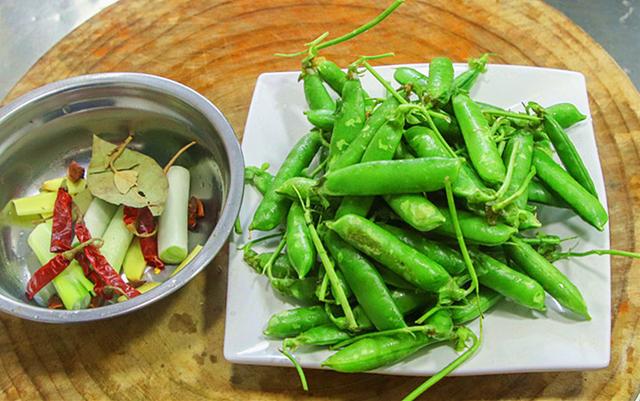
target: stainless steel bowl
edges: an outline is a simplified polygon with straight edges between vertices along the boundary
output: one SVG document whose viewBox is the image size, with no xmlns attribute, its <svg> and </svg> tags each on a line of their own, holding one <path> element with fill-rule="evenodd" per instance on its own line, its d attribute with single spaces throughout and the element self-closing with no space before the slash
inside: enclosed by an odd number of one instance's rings
<svg viewBox="0 0 640 401">
<path fill-rule="evenodd" d="M 153 290 L 125 302 L 92 309 L 72 311 L 48 309 L 26 299 L 24 289 L 31 271 L 38 267 L 38 262 L 26 243 L 27 236 L 33 226 L 16 224 L 4 214 L 0 221 L 0 310 L 25 319 L 56 323 L 80 322 L 109 318 L 137 310 L 176 291 L 207 266 L 225 243 L 239 211 L 243 190 L 243 156 L 232 128 L 221 112 L 205 98 L 182 84 L 156 76 L 134 73 L 108 73 L 76 77 L 47 85 L 24 95 L 0 110 L 0 204 L 5 205 L 12 198 L 35 194 L 43 180 L 63 176 L 70 161 L 75 160 L 86 165 L 89 161 L 92 137 L 94 133 L 114 142 L 121 141 L 128 132 L 134 132 L 137 149 L 153 157 L 162 165 L 183 145 L 194 139 L 199 144 L 181 157 L 179 164 L 189 168 L 191 175 L 191 192 L 205 202 L 208 217 L 189 238 L 190 247 L 201 243 L 204 249 L 181 271 Z"/>
</svg>

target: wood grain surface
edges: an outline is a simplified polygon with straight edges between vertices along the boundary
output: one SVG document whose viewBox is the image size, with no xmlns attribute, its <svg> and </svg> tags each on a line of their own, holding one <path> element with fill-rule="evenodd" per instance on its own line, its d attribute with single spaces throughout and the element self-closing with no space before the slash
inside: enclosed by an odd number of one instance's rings
<svg viewBox="0 0 640 401">
<path fill-rule="evenodd" d="M 307 371 L 312 390 L 308 396 L 301 394 L 294 369 L 230 365 L 222 356 L 226 289 L 227 254 L 222 254 L 199 276 L 178 293 L 139 312 L 121 318 L 83 325 L 51 326 L 0 315 L 0 388 L 5 399 L 173 400 L 281 400 L 296 399 L 391 400 L 400 398 L 420 383 L 422 379 L 361 374 L 347 375 L 324 371 Z M 138 71 L 161 75 L 181 82 L 202 93 L 222 109 L 241 138 L 255 81 L 260 72 L 298 69 L 297 61 L 273 57 L 273 53 L 300 50 L 303 43 L 327 30 L 336 36 L 373 17 L 387 5 L 387 1 L 212 0 L 122 0 L 82 25 L 47 53 L 14 88 L 5 101 L 43 84 L 79 74 L 112 71 Z M 640 228 L 636 210 L 640 210 L 640 95 L 610 56 L 568 18 L 540 1 L 460 1 L 408 1 L 386 22 L 358 39 L 330 50 L 327 55 L 343 65 L 358 55 L 395 51 L 397 56 L 388 63 L 419 63 L 441 54 L 460 62 L 487 51 L 497 53 L 492 62 L 553 67 L 583 72 L 587 79 L 593 119 L 605 177 L 611 218 L 611 243 L 616 249 L 639 250 Z M 640 388 L 640 289 L 640 267 L 637 261 L 613 258 L 612 353 L 610 368 L 587 372 L 525 374 L 445 379 L 423 398 L 431 400 L 562 400 L 633 400 Z"/>
</svg>

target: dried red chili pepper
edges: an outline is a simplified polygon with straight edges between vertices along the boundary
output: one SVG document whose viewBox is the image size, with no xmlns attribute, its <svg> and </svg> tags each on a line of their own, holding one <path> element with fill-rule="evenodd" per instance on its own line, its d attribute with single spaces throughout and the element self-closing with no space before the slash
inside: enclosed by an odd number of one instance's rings
<svg viewBox="0 0 640 401">
<path fill-rule="evenodd" d="M 92 245 L 91 238 L 88 241 L 84 242 L 72 249 L 58 254 L 37 270 L 32 276 L 28 282 L 26 288 L 26 294 L 28 299 L 30 300 L 43 288 L 68 267 L 71 262 L 77 253 L 88 248 L 94 248 Z"/>
<path fill-rule="evenodd" d="M 198 198 L 192 195 L 189 200 L 188 207 L 188 228 L 192 230 L 196 228 L 197 224 L 197 221 L 205 216 L 204 205 L 202 201 Z"/>
<path fill-rule="evenodd" d="M 94 270 L 104 282 L 106 286 L 114 287 L 125 295 L 130 298 L 140 295 L 140 292 L 125 282 L 94 245 L 84 247 L 84 253 L 89 261 Z M 89 231 L 82 221 L 76 224 L 76 234 L 80 241 L 86 241 L 91 238 Z"/>
<path fill-rule="evenodd" d="M 81 266 L 84 274 L 88 279 L 94 283 L 93 292 L 98 296 L 108 299 L 111 297 L 105 297 L 104 289 L 105 287 L 104 281 L 102 279 L 91 267 L 91 265 L 87 257 L 84 253 L 80 253 L 76 255 L 76 259 Z"/>
<path fill-rule="evenodd" d="M 124 206 L 123 213 L 123 220 L 125 225 L 130 232 L 137 233 L 137 223 L 141 209 L 128 206 Z"/>
<path fill-rule="evenodd" d="M 147 264 L 155 268 L 163 270 L 165 266 L 158 256 L 158 252 L 155 220 L 149 208 L 140 209 L 138 228 L 138 232 L 140 235 L 140 244 L 142 253 Z"/>
<path fill-rule="evenodd" d="M 44 265 L 41 267 L 32 275 L 27 284 L 26 291 L 27 298 L 30 300 L 44 287 L 50 282 L 68 266 L 71 262 L 62 254 L 58 254 Z"/>
<path fill-rule="evenodd" d="M 52 233 L 50 249 L 51 253 L 57 253 L 67 251 L 71 249 L 73 238 L 73 225 L 72 208 L 73 200 L 71 196 L 65 188 L 59 188 L 54 205 L 52 228 Z"/>
<path fill-rule="evenodd" d="M 64 306 L 60 297 L 56 294 L 54 294 L 49 298 L 47 307 L 50 309 L 62 309 L 65 307 Z"/>
<path fill-rule="evenodd" d="M 84 177 L 85 170 L 80 164 L 75 161 L 72 161 L 69 165 L 67 171 L 67 177 L 70 181 L 74 183 L 78 181 Z"/>
</svg>

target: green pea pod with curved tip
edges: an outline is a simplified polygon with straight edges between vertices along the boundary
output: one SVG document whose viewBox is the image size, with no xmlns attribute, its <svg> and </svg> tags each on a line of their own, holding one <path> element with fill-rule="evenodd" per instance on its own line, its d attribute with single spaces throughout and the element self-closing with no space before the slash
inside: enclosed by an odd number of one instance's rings
<svg viewBox="0 0 640 401">
<path fill-rule="evenodd" d="M 576 149 L 573 143 L 561 126 L 550 113 L 544 113 L 543 119 L 545 131 L 549 137 L 559 157 L 569 174 L 584 188 L 597 198 L 597 193 L 595 186 L 583 161 Z"/>
<path fill-rule="evenodd" d="M 339 95 L 342 95 L 344 86 L 348 79 L 347 74 L 335 63 L 323 57 L 315 57 L 313 60 L 313 65 L 322 79 Z"/>
<path fill-rule="evenodd" d="M 286 239 L 287 255 L 290 262 L 298 274 L 299 279 L 304 279 L 314 265 L 316 258 L 316 250 L 312 242 L 308 227 L 305 221 L 304 210 L 299 202 L 293 202 L 290 208 L 287 219 Z"/>
<path fill-rule="evenodd" d="M 329 131 L 333 130 L 336 118 L 335 112 L 331 110 L 319 109 L 314 110 L 309 110 L 304 112 L 309 122 L 316 127 L 324 130 Z"/>
<path fill-rule="evenodd" d="M 608 220 L 607 212 L 597 198 L 590 193 L 563 169 L 545 152 L 537 148 L 534 148 L 533 157 L 533 163 L 535 167 L 538 178 L 552 190 L 570 206 L 581 218 L 602 232 Z"/>
<path fill-rule="evenodd" d="M 470 251 L 476 263 L 475 266 L 478 278 L 482 285 L 494 290 L 519 304 L 531 309 L 542 311 L 546 310 L 545 303 L 545 292 L 542 286 L 533 279 L 528 276 L 510 268 L 501 262 L 481 252 Z"/>
<path fill-rule="evenodd" d="M 455 195 L 466 199 L 472 202 L 480 202 L 492 200 L 493 191 L 487 188 L 470 165 L 465 163 L 461 166 L 458 178 L 452 182 L 452 189 Z M 405 131 L 404 135 L 409 145 L 416 153 L 418 157 L 449 157 L 447 150 L 436 135 L 431 129 L 420 126 L 414 126 Z"/>
<path fill-rule="evenodd" d="M 263 195 L 267 192 L 272 183 L 274 178 L 273 175 L 264 169 L 258 167 L 250 166 L 245 168 L 245 182 L 250 183 Z"/>
<path fill-rule="evenodd" d="M 315 70 L 311 68 L 306 68 L 302 75 L 304 93 L 308 105 L 311 110 L 325 110 L 336 111 L 336 103 L 329 94 L 322 79 Z"/>
<path fill-rule="evenodd" d="M 504 195 L 506 198 L 514 193 L 521 187 L 531 170 L 534 140 L 532 135 L 522 130 L 515 133 L 508 141 L 503 156 L 505 163 L 508 162 L 514 150 L 517 149 L 511 182 Z M 525 209 L 527 202 L 527 191 L 517 198 L 513 203 L 521 209 Z"/>
<path fill-rule="evenodd" d="M 582 114 L 572 103 L 559 103 L 548 107 L 545 109 L 547 113 L 551 115 L 559 124 L 563 129 L 567 129 L 577 123 L 586 119 L 586 115 Z"/>
<path fill-rule="evenodd" d="M 450 158 L 435 158 L 420 158 L 405 160 L 388 160 L 362 163 L 331 172 L 324 177 L 324 181 L 321 187 L 321 193 L 338 196 L 351 195 L 359 196 L 430 192 L 444 188 L 445 179 L 456 180 L 461 164 L 461 160 Z"/>
<path fill-rule="evenodd" d="M 346 150 L 333 161 L 331 168 L 337 170 L 355 164 L 359 163 L 362 159 L 365 152 L 378 130 L 383 126 L 389 117 L 395 110 L 399 104 L 398 100 L 392 96 L 384 100 L 373 112 L 367 120 L 364 126 L 356 138 L 351 142 Z"/>
<path fill-rule="evenodd" d="M 506 174 L 506 170 L 501 158 L 496 145 L 493 140 L 488 122 L 482 113 L 480 107 L 473 102 L 470 97 L 464 94 L 457 94 L 452 98 L 453 109 L 462 133 L 472 165 L 483 180 L 491 184 L 497 184 L 503 182 Z"/>
<path fill-rule="evenodd" d="M 439 209 L 422 194 L 402 194 L 400 195 L 386 195 L 384 198 L 394 212 L 408 224 L 415 228 L 416 230 L 425 232 L 433 229 L 437 227 L 445 221 L 445 217 L 440 213 Z"/>
<path fill-rule="evenodd" d="M 413 92 L 421 98 L 427 93 L 428 81 L 428 77 L 415 69 L 408 67 L 400 67 L 395 69 L 394 76 L 395 80 L 402 85 L 410 85 Z"/>
<path fill-rule="evenodd" d="M 394 159 L 398 160 L 407 159 L 413 159 L 417 157 L 412 153 L 412 151 L 409 147 L 404 141 L 400 141 L 400 142 L 394 154 Z"/>
<path fill-rule="evenodd" d="M 355 297 L 367 316 L 378 330 L 387 330 L 406 327 L 403 317 L 393 300 L 388 289 L 380 275 L 370 262 L 344 241 L 333 231 L 327 231 L 324 240 L 330 252 L 344 276 Z"/>
<path fill-rule="evenodd" d="M 403 242 L 425 255 L 443 267 L 450 275 L 459 275 L 464 273 L 468 270 L 462 256 L 458 251 L 440 242 L 429 239 L 414 231 L 386 224 L 381 224 L 383 228 L 391 233 Z"/>
<path fill-rule="evenodd" d="M 467 303 L 459 306 L 457 305 L 453 306 L 450 310 L 453 322 L 457 325 L 464 324 L 476 319 L 480 316 L 480 312 L 484 313 L 504 299 L 504 296 L 494 291 L 481 286 L 480 290 L 479 299 L 474 292 L 467 297 Z"/>
<path fill-rule="evenodd" d="M 329 169 L 333 168 L 333 160 L 345 151 L 349 145 L 358 135 L 362 129 L 366 120 L 365 113 L 364 91 L 359 80 L 355 79 L 350 79 L 344 84 L 342 95 L 342 106 L 336 117 L 332 133 L 330 145 L 330 150 Z"/>
<path fill-rule="evenodd" d="M 264 231 L 268 231 L 273 229 L 285 220 L 291 203 L 291 200 L 279 194 L 274 190 L 279 187 L 290 178 L 300 175 L 303 169 L 308 167 L 321 145 L 321 135 L 316 131 L 311 131 L 296 143 L 287 156 L 273 180 L 272 184 L 264 196 L 257 208 L 249 228 Z"/>
<path fill-rule="evenodd" d="M 429 304 L 435 304 L 437 300 L 432 295 L 414 290 L 408 290 L 396 288 L 390 290 L 391 296 L 399 311 L 405 316 L 415 311 L 419 308 L 422 308 Z"/>
<path fill-rule="evenodd" d="M 537 181 L 533 180 L 529 184 L 527 192 L 528 200 L 529 201 L 562 208 L 569 208 L 569 205 L 541 183 Z"/>
<path fill-rule="evenodd" d="M 514 236 L 510 241 L 503 246 L 509 258 L 529 276 L 535 280 L 554 298 L 564 307 L 589 320 L 590 318 L 585 301 L 579 290 L 565 275 L 527 243 Z"/>
<path fill-rule="evenodd" d="M 373 370 L 399 361 L 415 353 L 426 346 L 437 342 L 452 339 L 453 324 L 450 315 L 444 311 L 439 311 L 427 320 L 427 324 L 433 326 L 433 332 L 428 334 L 422 332 L 402 333 L 390 335 L 383 335 L 363 338 L 338 351 L 321 364 L 337 371 L 351 373 Z"/>
<path fill-rule="evenodd" d="M 317 326 L 303 332 L 295 337 L 287 338 L 283 341 L 283 348 L 293 351 L 303 345 L 309 345 L 324 346 L 336 344 L 352 337 L 352 336 L 348 331 L 340 329 L 333 324 L 326 324 L 328 325 Z"/>
<path fill-rule="evenodd" d="M 443 57 L 435 57 L 429 64 L 429 74 L 428 78 L 426 96 L 429 101 L 436 105 L 443 105 L 448 103 L 452 89 L 454 77 L 454 71 L 452 62 L 449 58 Z"/>
<path fill-rule="evenodd" d="M 458 220 L 465 240 L 476 244 L 488 246 L 495 246 L 500 245 L 508 241 L 511 236 L 517 232 L 517 229 L 502 223 L 497 223 L 493 225 L 489 224 L 485 217 L 472 214 L 465 211 L 458 211 Z M 440 208 L 441 213 L 445 216 L 446 220 L 443 224 L 436 228 L 433 232 L 452 238 L 456 238 L 455 230 L 452 221 L 448 208 Z"/>
<path fill-rule="evenodd" d="M 360 216 L 354 215 L 346 215 L 333 222 L 328 222 L 327 226 L 338 234 L 341 238 L 352 246 L 401 276 L 410 283 L 423 290 L 437 293 L 445 300 L 460 298 L 464 292 L 456 284 L 444 268 L 426 256 L 401 241 L 392 234 L 376 224 Z"/>
<path fill-rule="evenodd" d="M 311 306 L 309 307 L 303 307 L 287 310 L 274 314 L 270 319 L 263 334 L 270 337 L 282 338 L 295 336 L 314 327 L 332 323 L 325 311 L 324 307 L 320 306 Z"/>
</svg>

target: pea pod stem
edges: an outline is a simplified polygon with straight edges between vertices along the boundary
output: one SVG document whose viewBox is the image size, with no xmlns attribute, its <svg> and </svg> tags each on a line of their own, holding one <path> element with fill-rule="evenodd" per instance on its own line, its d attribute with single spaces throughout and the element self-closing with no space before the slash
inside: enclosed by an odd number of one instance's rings
<svg viewBox="0 0 640 401">
<path fill-rule="evenodd" d="M 501 198 L 507 191 L 511 183 L 513 175 L 517 154 L 519 150 L 520 145 L 517 141 L 514 146 L 513 150 L 510 156 L 508 163 L 507 170 L 504 181 L 498 190 L 495 195 L 496 200 Z"/>
<path fill-rule="evenodd" d="M 294 366 L 297 372 L 300 379 L 301 384 L 304 391 L 309 391 L 307 380 L 301 365 L 299 364 L 295 358 L 288 350 L 284 349 L 279 349 L 279 352 L 283 354 Z"/>
<path fill-rule="evenodd" d="M 438 382 L 456 369 L 468 360 L 478 350 L 482 340 L 482 328 L 481 330 L 479 339 L 471 330 L 464 328 L 460 328 L 459 331 L 464 329 L 466 336 L 467 334 L 471 338 L 473 342 L 470 348 L 439 372 L 431 377 L 405 397 L 402 401 L 413 401 Z"/>
<path fill-rule="evenodd" d="M 640 253 L 621 250 L 609 249 L 605 249 L 603 250 L 591 250 L 583 252 L 563 252 L 554 254 L 554 259 L 557 260 L 564 259 L 572 257 L 582 257 L 594 255 L 609 255 L 614 256 L 629 257 L 633 258 L 640 259 Z"/>
<path fill-rule="evenodd" d="M 481 111 L 486 114 L 498 116 L 515 119 L 530 120 L 528 121 L 540 122 L 541 118 L 537 116 L 530 115 L 522 113 L 513 112 L 500 110 L 495 110 L 491 109 L 491 110 L 486 109 Z"/>
<path fill-rule="evenodd" d="M 504 208 L 513 202 L 517 199 L 528 190 L 528 185 L 535 175 L 536 171 L 535 167 L 532 167 L 529 173 L 525 179 L 520 187 L 512 194 L 506 198 L 493 204 L 492 208 L 494 211 L 498 211 Z"/>
<path fill-rule="evenodd" d="M 433 325 L 427 324 L 425 325 L 413 326 L 404 328 L 379 331 L 367 333 L 347 339 L 332 346 L 331 349 L 337 349 L 345 347 L 358 341 L 362 339 L 380 336 L 388 336 L 403 333 L 407 333 L 412 334 L 418 332 L 428 334 L 429 331 L 433 331 L 434 329 Z"/>
<path fill-rule="evenodd" d="M 267 274 L 271 280 L 272 276 L 271 269 L 275 261 L 278 257 L 286 244 L 286 239 L 287 238 L 283 237 L 273 253 L 265 265 L 263 269 L 262 274 L 268 273 Z"/>
</svg>

